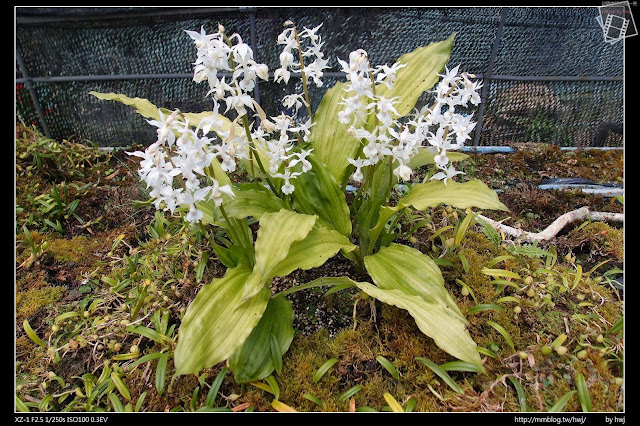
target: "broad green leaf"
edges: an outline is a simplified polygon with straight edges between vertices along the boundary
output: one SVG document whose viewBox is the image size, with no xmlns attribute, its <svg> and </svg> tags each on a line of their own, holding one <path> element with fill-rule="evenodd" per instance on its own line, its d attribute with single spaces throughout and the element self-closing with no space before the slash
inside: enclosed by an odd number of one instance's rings
<svg viewBox="0 0 640 426">
<path fill-rule="evenodd" d="M 412 315 L 421 331 L 433 339 L 440 348 L 459 359 L 481 366 L 481 360 L 477 351 L 477 347 L 466 329 L 466 320 L 445 287 L 441 272 L 432 259 L 415 249 L 403 245 L 391 244 L 390 246 L 381 248 L 377 254 L 365 257 L 365 266 L 377 286 L 360 282 L 355 284 L 367 294 L 381 301 L 408 311 Z"/>
<path fill-rule="evenodd" d="M 341 250 L 350 251 L 356 247 L 346 237 L 336 231 L 321 227 L 314 227 L 304 239 L 294 242 L 291 246 L 288 254 L 286 258 L 279 262 L 277 266 L 271 271 L 270 276 L 285 276 L 297 269 L 303 269 L 305 270 L 320 266 L 326 262 L 326 260 L 334 256 Z"/>
<path fill-rule="evenodd" d="M 249 186 L 245 184 L 240 187 L 234 188 L 235 197 L 231 198 L 224 206 L 225 210 L 229 217 L 240 219 L 244 219 L 250 216 L 258 220 L 261 218 L 264 213 L 270 213 L 277 212 L 286 207 L 285 203 L 266 188 L 258 189 L 254 186 Z"/>
<path fill-rule="evenodd" d="M 446 186 L 443 181 L 431 181 L 413 185 L 410 192 L 407 196 L 400 199 L 398 203 L 406 206 L 410 205 L 417 210 L 425 210 L 430 207 L 434 207 L 444 203 L 453 207 L 465 209 L 472 207 L 476 207 L 482 209 L 491 209 L 507 211 L 507 207 L 501 202 L 500 202 L 496 193 L 480 180 L 474 178 L 467 182 L 463 183 L 448 180 Z"/>
<path fill-rule="evenodd" d="M 315 156 L 326 165 L 328 170 L 338 183 L 342 184 L 349 166 L 348 158 L 355 158 L 361 147 L 361 141 L 347 134 L 348 126 L 338 121 L 338 114 L 345 106 L 340 104 L 342 98 L 348 96 L 346 90 L 347 84 L 343 82 L 338 82 L 326 92 L 321 101 L 314 116 L 314 125 L 311 129 L 310 141 L 312 141 Z"/>
<path fill-rule="evenodd" d="M 383 290 L 399 290 L 411 296 L 418 296 L 431 303 L 437 303 L 445 305 L 459 321 L 466 322 L 456 303 L 444 286 L 444 279 L 440 270 L 433 260 L 418 250 L 404 245 L 394 243 L 387 247 L 382 247 L 377 254 L 365 257 L 365 265 L 369 273 L 378 287 Z"/>
<path fill-rule="evenodd" d="M 349 211 L 344 192 L 340 189 L 339 182 L 334 177 L 326 164 L 320 161 L 316 155 L 312 154 L 307 157 L 312 166 L 311 170 L 304 173 L 295 180 L 295 190 L 292 195 L 295 209 L 301 213 L 318 216 L 320 223 L 327 227 L 334 229 L 346 237 L 350 237 L 352 229 Z"/>
<path fill-rule="evenodd" d="M 271 343 L 274 338 L 277 343 L 277 356 L 281 359 L 288 349 L 295 333 L 292 326 L 294 314 L 291 301 L 279 296 L 269 300 L 267 307 L 262 317 L 247 339 L 229 358 L 229 365 L 234 374 L 236 382 L 243 383 L 260 380 L 270 375 L 275 367 L 272 357 Z"/>
<path fill-rule="evenodd" d="M 228 270 L 223 278 L 213 280 L 211 284 L 205 285 L 198 293 L 185 314 L 179 330 L 178 341 L 174 357 L 177 374 L 196 373 L 204 368 L 212 366 L 226 359 L 241 346 L 259 321 L 269 301 L 270 293 L 268 288 L 264 288 L 248 301 L 244 302 L 242 295 L 245 284 L 251 273 L 244 265 Z"/>
<path fill-rule="evenodd" d="M 398 97 L 399 102 L 395 107 L 401 117 L 411 112 L 421 94 L 435 85 L 440 80 L 438 74 L 445 70 L 445 65 L 449 60 L 454 41 L 455 32 L 448 39 L 420 47 L 409 53 L 402 55 L 396 62 L 407 65 L 398 70 L 393 88 L 390 89 L 384 85 L 376 85 L 376 94 L 388 99 Z"/>
<path fill-rule="evenodd" d="M 283 209 L 276 213 L 265 213 L 260 221 L 260 227 L 258 231 L 255 245 L 256 261 L 255 269 L 264 277 L 271 278 L 281 262 L 287 258 L 292 244 L 305 238 L 311 232 L 316 220 L 316 216 L 301 214 Z"/>
</svg>

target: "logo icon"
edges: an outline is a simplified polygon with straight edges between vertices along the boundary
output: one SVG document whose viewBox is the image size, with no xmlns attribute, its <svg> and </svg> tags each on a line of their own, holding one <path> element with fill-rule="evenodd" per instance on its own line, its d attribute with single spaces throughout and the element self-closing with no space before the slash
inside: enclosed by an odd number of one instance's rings
<svg viewBox="0 0 640 426">
<path fill-rule="evenodd" d="M 628 0 L 623 2 L 611 2 L 598 7 L 600 14 L 596 18 L 603 31 L 605 42 L 613 44 L 625 38 L 637 35 L 637 31 Z"/>
</svg>

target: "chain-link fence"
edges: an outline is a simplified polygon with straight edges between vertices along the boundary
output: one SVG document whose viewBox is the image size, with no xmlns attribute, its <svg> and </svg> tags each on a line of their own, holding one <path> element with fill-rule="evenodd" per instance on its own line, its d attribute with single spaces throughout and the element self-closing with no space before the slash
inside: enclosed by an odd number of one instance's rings
<svg viewBox="0 0 640 426">
<path fill-rule="evenodd" d="M 503 145 L 513 142 L 544 142 L 567 146 L 622 146 L 623 102 L 623 42 L 605 43 L 596 7 L 585 7 L 349 8 L 159 8 L 16 8 L 16 14 L 16 98 L 18 119 L 56 139 L 75 137 L 75 141 L 92 142 L 102 146 L 121 146 L 136 143 L 148 144 L 156 139 L 154 129 L 129 107 L 90 96 L 89 91 L 124 93 L 128 96 L 145 98 L 159 106 L 190 112 L 209 110 L 212 102 L 206 99 L 207 85 L 192 82 L 196 50 L 185 30 L 214 32 L 221 22 L 230 34 L 236 31 L 253 49 L 256 61 L 266 63 L 271 71 L 279 67 L 279 47 L 275 42 L 286 20 L 293 20 L 299 28 L 322 24 L 323 49 L 331 67 L 322 89 L 312 85 L 311 102 L 315 109 L 325 91 L 337 81 L 344 81 L 336 58 L 346 59 L 351 50 L 365 48 L 374 65 L 394 62 L 402 54 L 457 33 L 450 63 L 483 79 L 483 102 L 476 113 L 479 121 L 473 141 L 474 145 Z M 301 93 L 301 81 L 293 78 L 288 85 L 260 81 L 255 92 L 267 114 L 276 115 L 280 110 L 279 100 L 295 87 Z M 419 102 L 429 101 L 428 93 Z"/>
</svg>

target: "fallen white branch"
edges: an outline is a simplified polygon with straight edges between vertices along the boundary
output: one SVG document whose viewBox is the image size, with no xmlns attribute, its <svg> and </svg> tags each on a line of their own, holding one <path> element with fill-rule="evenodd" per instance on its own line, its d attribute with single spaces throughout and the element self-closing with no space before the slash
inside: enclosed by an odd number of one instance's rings
<svg viewBox="0 0 640 426">
<path fill-rule="evenodd" d="M 476 218 L 487 223 L 497 230 L 502 232 L 506 235 L 514 238 L 518 238 L 526 242 L 537 242 L 549 240 L 553 238 L 565 227 L 573 222 L 585 220 L 613 222 L 624 222 L 624 215 L 620 213 L 596 212 L 589 211 L 588 207 L 583 207 L 578 209 L 564 214 L 559 217 L 545 229 L 538 233 L 534 233 L 511 227 L 480 215 Z"/>
</svg>

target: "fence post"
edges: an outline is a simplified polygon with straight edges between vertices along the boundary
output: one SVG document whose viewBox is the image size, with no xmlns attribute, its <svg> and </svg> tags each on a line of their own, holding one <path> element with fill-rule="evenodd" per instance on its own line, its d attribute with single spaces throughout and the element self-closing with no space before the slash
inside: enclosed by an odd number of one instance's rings
<svg viewBox="0 0 640 426">
<path fill-rule="evenodd" d="M 35 108 L 44 133 L 46 137 L 50 139 L 52 138 L 41 106 L 38 99 L 37 94 L 34 88 L 31 80 L 26 69 L 26 67 L 17 47 L 16 45 L 16 52 L 15 50 L 16 59 L 19 68 L 24 78 L 25 85 L 29 93 Z"/>
<path fill-rule="evenodd" d="M 493 75 L 493 70 L 497 56 L 497 53 L 500 46 L 505 22 L 508 9 L 507 7 L 502 7 L 501 12 L 500 19 L 497 30 L 496 35 L 492 49 L 490 58 L 487 69 L 483 76 L 483 80 L 484 80 L 481 92 L 481 102 L 479 106 L 477 123 L 475 131 L 473 146 L 476 147 L 479 145 L 479 140 L 481 135 L 484 112 L 487 99 L 489 85 Z"/>
</svg>

